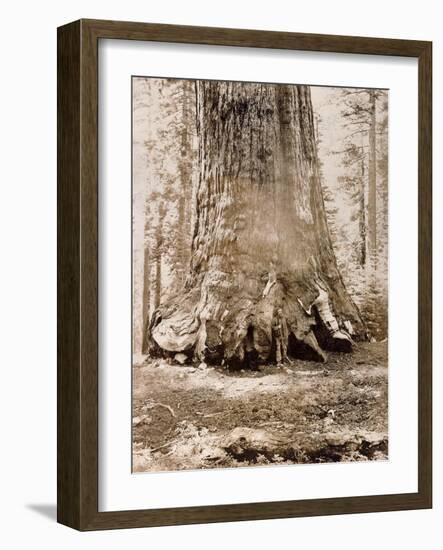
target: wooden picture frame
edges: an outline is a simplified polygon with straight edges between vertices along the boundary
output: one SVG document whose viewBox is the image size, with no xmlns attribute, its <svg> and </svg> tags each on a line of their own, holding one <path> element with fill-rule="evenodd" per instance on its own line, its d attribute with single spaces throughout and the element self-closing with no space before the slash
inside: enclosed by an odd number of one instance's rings
<svg viewBox="0 0 443 550">
<path fill-rule="evenodd" d="M 432 507 L 432 374 L 431 370 L 432 338 L 432 186 L 432 42 L 387 39 L 167 25 L 112 21 L 80 20 L 58 28 L 58 483 L 58 522 L 80 530 L 93 530 L 340 514 L 428 508 Z M 413 57 L 418 59 L 419 118 L 418 122 L 419 254 L 418 458 L 418 489 L 416 493 L 289 501 L 108 512 L 98 512 L 98 213 L 98 43 L 100 39 L 132 40 L 342 53 Z"/>
</svg>

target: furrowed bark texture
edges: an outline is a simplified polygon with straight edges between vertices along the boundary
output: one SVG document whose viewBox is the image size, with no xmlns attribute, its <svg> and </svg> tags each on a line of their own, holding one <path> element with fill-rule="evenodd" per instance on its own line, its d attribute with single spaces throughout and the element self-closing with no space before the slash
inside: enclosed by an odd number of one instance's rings
<svg viewBox="0 0 443 550">
<path fill-rule="evenodd" d="M 351 335 L 357 338 L 366 336 L 359 312 L 347 293 L 338 270 L 328 231 L 319 178 L 310 92 L 309 87 L 208 81 L 196 83 L 197 119 L 200 173 L 195 202 L 195 223 L 190 268 L 183 293 L 157 310 L 152 319 L 150 330 L 153 347 L 170 353 L 185 352 L 199 360 L 251 365 L 292 355 L 321 360 L 326 359 L 321 347 L 351 351 Z"/>
</svg>

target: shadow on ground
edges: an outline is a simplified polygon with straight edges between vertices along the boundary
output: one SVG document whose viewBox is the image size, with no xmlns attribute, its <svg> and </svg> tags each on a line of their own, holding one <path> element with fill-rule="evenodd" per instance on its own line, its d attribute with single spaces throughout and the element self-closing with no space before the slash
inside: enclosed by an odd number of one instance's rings
<svg viewBox="0 0 443 550">
<path fill-rule="evenodd" d="M 55 504 L 26 504 L 25 507 L 30 510 L 52 521 L 56 521 L 57 517 L 57 508 Z"/>
</svg>

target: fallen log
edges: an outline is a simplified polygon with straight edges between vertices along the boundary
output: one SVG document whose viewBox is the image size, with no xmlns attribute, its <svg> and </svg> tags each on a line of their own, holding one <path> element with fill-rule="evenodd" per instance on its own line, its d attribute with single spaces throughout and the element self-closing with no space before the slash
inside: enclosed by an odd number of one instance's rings
<svg viewBox="0 0 443 550">
<path fill-rule="evenodd" d="M 350 458 L 356 459 L 355 455 L 360 455 L 362 460 L 367 459 L 371 460 L 383 458 L 387 458 L 388 448 L 388 434 L 375 432 L 359 431 L 354 433 L 347 430 L 343 431 L 307 434 L 303 432 L 284 434 L 277 433 L 264 429 L 256 429 L 245 427 L 236 427 L 224 437 L 221 447 L 231 456 L 240 461 L 256 462 L 259 457 L 264 457 L 270 462 L 278 462 L 282 459 L 298 463 L 333 462 L 345 461 Z"/>
</svg>

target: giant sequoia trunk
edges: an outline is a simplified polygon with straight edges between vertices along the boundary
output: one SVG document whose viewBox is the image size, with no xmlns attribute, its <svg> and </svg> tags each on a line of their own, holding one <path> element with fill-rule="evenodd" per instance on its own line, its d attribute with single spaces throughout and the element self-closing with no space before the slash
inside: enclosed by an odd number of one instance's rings
<svg viewBox="0 0 443 550">
<path fill-rule="evenodd" d="M 196 83 L 200 171 L 195 203 L 195 225 L 189 274 L 183 292 L 168 303 L 161 305 L 152 318 L 150 336 L 153 350 L 171 353 L 184 352 L 196 359 L 211 362 L 244 365 L 283 359 L 289 355 L 325 360 L 323 349 L 351 350 L 352 338 L 363 338 L 365 333 L 359 312 L 347 293 L 338 270 L 328 231 L 319 178 L 310 90 L 306 86 L 208 82 Z"/>
</svg>

